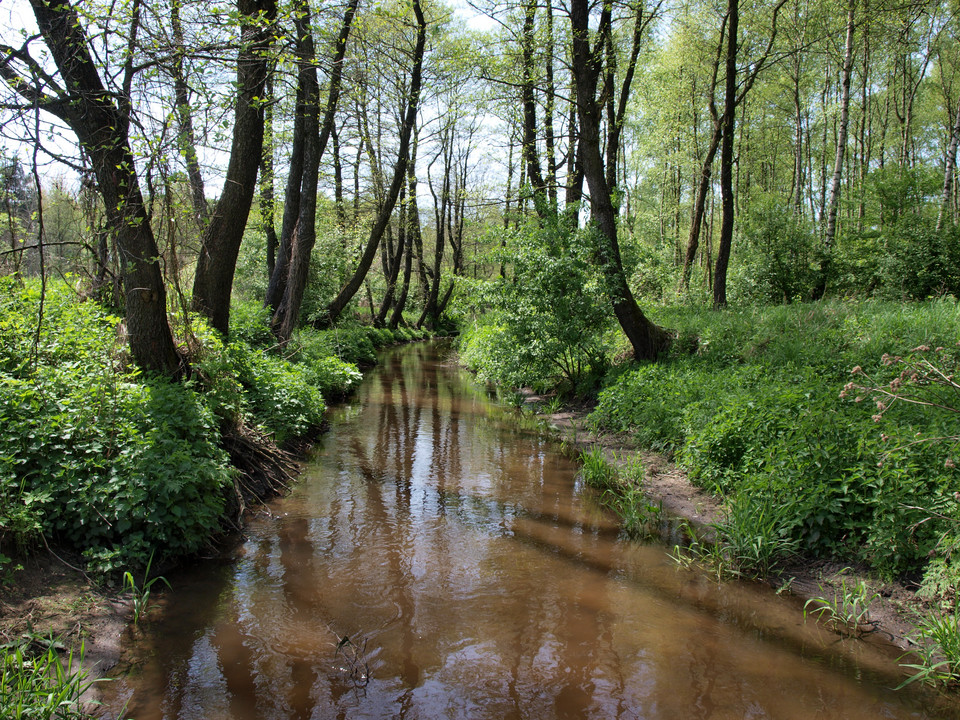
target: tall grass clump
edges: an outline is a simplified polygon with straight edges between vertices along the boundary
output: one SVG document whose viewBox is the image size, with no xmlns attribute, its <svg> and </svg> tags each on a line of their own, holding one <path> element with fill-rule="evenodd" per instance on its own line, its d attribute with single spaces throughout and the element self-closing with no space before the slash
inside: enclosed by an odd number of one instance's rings
<svg viewBox="0 0 960 720">
<path fill-rule="evenodd" d="M 69 651 L 66 657 L 60 657 L 61 644 L 53 639 L 40 639 L 35 643 L 13 643 L 0 648 L 0 712 L 3 718 L 15 718 L 45 720 L 80 720 L 93 717 L 84 711 L 81 697 L 95 682 L 89 679 L 86 671 L 81 668 L 84 652 L 83 643 L 76 653 Z"/>
</svg>

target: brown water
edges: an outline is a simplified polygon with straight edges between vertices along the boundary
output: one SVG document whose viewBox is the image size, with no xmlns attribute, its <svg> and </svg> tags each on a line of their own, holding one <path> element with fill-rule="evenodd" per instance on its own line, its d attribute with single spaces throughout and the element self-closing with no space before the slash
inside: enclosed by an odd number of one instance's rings
<svg viewBox="0 0 960 720">
<path fill-rule="evenodd" d="M 929 693 L 889 691 L 901 679 L 894 650 L 881 645 L 844 640 L 803 621 L 800 603 L 757 585 L 717 584 L 707 577 L 677 568 L 660 545 L 629 543 L 576 479 L 577 467 L 542 435 L 523 429 L 451 364 L 444 345 L 414 345 L 386 353 L 353 402 L 334 411 L 332 427 L 293 493 L 257 515 L 234 559 L 210 562 L 170 578 L 174 588 L 127 658 L 115 683 L 109 683 L 103 717 L 202 719 L 399 718 L 798 718 L 937 718 L 958 716 Z"/>
</svg>

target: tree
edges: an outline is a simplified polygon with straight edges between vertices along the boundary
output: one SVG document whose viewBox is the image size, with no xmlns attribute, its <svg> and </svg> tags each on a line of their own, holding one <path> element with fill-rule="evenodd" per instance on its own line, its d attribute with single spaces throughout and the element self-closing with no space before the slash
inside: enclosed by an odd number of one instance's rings
<svg viewBox="0 0 960 720">
<path fill-rule="evenodd" d="M 580 133 L 579 146 L 582 157 L 584 176 L 589 187 L 592 218 L 597 230 L 597 260 L 602 270 L 615 314 L 633 349 L 635 358 L 639 360 L 655 360 L 670 344 L 670 333 L 649 320 L 640 309 L 627 283 L 622 263 L 617 233 L 617 217 L 601 151 L 600 122 L 600 110 L 597 100 L 597 88 L 602 68 L 604 46 L 611 32 L 612 14 L 612 3 L 605 2 L 602 9 L 597 39 L 591 48 L 588 0 L 571 0 L 570 15 L 572 34 L 572 66 L 577 85 L 577 105 Z M 629 84 L 620 91 L 629 94 Z"/>
<path fill-rule="evenodd" d="M 419 0 L 413 0 L 412 6 L 417 26 L 417 32 L 412 61 L 413 65 L 410 75 L 410 84 L 401 116 L 403 120 L 400 129 L 397 157 L 390 186 L 380 205 L 358 266 L 337 295 L 327 306 L 324 317 L 318 319 L 317 324 L 324 326 L 332 325 L 361 287 L 372 264 L 390 219 L 402 185 L 406 180 L 406 172 L 410 149 L 410 142 L 419 107 L 422 80 L 423 62 L 426 44 L 427 23 Z"/>
<path fill-rule="evenodd" d="M 287 185 L 283 231 L 281 237 L 277 264 L 271 276 L 266 303 L 274 309 L 272 325 L 281 344 L 288 342 L 297 325 L 309 272 L 310 255 L 316 242 L 316 214 L 319 164 L 335 125 L 347 44 L 359 0 L 351 0 L 345 12 L 335 47 L 326 105 L 321 126 L 319 88 L 308 0 L 299 0 L 297 11 L 298 105 L 294 131 L 294 150 L 298 157 L 296 163 L 292 163 Z"/>
<path fill-rule="evenodd" d="M 256 179 L 262 156 L 264 132 L 264 108 L 262 100 L 266 84 L 269 62 L 267 53 L 271 40 L 271 26 L 276 14 L 276 0 L 237 0 L 237 7 L 241 17 L 240 44 L 237 60 L 237 89 L 232 144 L 223 190 L 204 233 L 193 286 L 192 308 L 210 319 L 211 325 L 225 335 L 229 332 L 230 300 L 237 260 L 256 186 Z"/>
<path fill-rule="evenodd" d="M 74 6 L 67 0 L 30 0 L 41 35 L 60 74 L 60 80 L 50 76 L 29 52 L 29 38 L 21 48 L 0 47 L 0 76 L 31 105 L 54 115 L 70 127 L 90 161 L 105 208 L 109 230 L 114 235 L 120 258 L 125 296 L 125 324 L 132 356 L 139 367 L 168 375 L 178 375 L 183 367 L 168 323 L 166 311 L 166 291 L 159 262 L 159 253 L 143 199 L 129 142 L 129 95 L 116 95 L 105 87 L 91 55 L 83 23 Z M 129 64 L 125 72 L 128 77 L 133 73 Z M 134 26 L 140 21 L 134 12 Z M 125 77 L 124 87 L 130 87 Z"/>
<path fill-rule="evenodd" d="M 827 220 L 823 243 L 823 257 L 821 262 L 819 279 L 813 293 L 814 300 L 822 298 L 826 290 L 831 256 L 836 236 L 837 216 L 841 179 L 846 149 L 849 117 L 851 75 L 852 71 L 856 0 L 849 0 L 845 44 L 841 80 L 841 105 L 836 153 L 829 194 L 827 200 Z"/>
</svg>

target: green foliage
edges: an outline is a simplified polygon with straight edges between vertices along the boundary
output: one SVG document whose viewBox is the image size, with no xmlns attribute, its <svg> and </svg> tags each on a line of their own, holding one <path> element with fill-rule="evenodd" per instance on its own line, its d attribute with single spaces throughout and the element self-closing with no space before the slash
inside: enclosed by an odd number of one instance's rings
<svg viewBox="0 0 960 720">
<path fill-rule="evenodd" d="M 473 302 L 479 309 L 490 312 L 465 331 L 461 344 L 461 359 L 486 380 L 518 386 L 527 385 L 543 390 L 561 386 L 567 391 L 582 392 L 590 389 L 606 369 L 606 333 L 611 327 L 612 315 L 604 298 L 601 279 L 592 260 L 592 232 L 571 230 L 564 217 L 554 217 L 505 236 L 501 259 L 508 269 L 507 277 L 474 285 Z"/>
<path fill-rule="evenodd" d="M 0 332 L 5 348 L 0 360 L 0 550 L 27 548 L 42 535 L 81 551 L 91 569 L 106 572 L 145 564 L 155 548 L 168 558 L 198 552 L 219 526 L 231 482 L 228 457 L 220 447 L 220 429 L 242 421 L 259 422 L 281 442 L 304 433 L 321 422 L 324 406 L 319 387 L 345 393 L 358 380 L 355 368 L 319 354 L 298 365 L 255 349 L 238 339 L 226 347 L 200 318 L 190 318 L 193 376 L 189 382 L 176 383 L 126 370 L 118 336 L 118 320 L 92 302 L 80 302 L 80 295 L 68 283 L 50 283 L 38 332 L 39 287 L 33 283 L 17 284 L 5 278 L 0 300 Z"/>
<path fill-rule="evenodd" d="M 689 362 L 680 361 L 661 365 L 649 365 L 637 367 L 621 374 L 606 388 L 600 392 L 597 405 L 589 420 L 592 427 L 617 432 L 630 431 L 639 445 L 662 451 L 672 451 L 682 442 L 685 408 L 703 399 L 710 390 L 701 382 L 702 372 Z"/>
<path fill-rule="evenodd" d="M 804 620 L 808 614 L 817 616 L 817 621 L 827 625 L 833 630 L 840 633 L 859 637 L 876 629 L 877 621 L 870 620 L 870 609 L 873 603 L 880 598 L 879 593 L 870 593 L 864 580 L 848 581 L 848 577 L 842 577 L 840 587 L 834 590 L 832 597 L 824 595 L 808 599 L 804 605 Z M 824 589 L 821 584 L 820 589 L 823 593 Z"/>
<path fill-rule="evenodd" d="M 777 303 L 789 303 L 807 296 L 815 281 L 814 257 L 815 237 L 813 230 L 803 219 L 796 217 L 782 196 L 764 195 L 750 202 L 748 213 L 742 221 L 741 234 L 735 251 L 738 259 L 734 266 L 729 289 L 732 297 L 742 300 Z"/>
<path fill-rule="evenodd" d="M 63 644 L 57 640 L 29 637 L 27 642 L 12 643 L 0 647 L 0 716 L 7 718 L 35 718 L 39 720 L 81 720 L 92 717 L 83 711 L 81 696 L 95 682 L 87 679 L 87 672 L 82 667 L 84 649 L 82 643 L 76 655 L 71 650 L 65 658 L 61 658 L 59 652 L 63 650 Z"/>
<path fill-rule="evenodd" d="M 243 343 L 231 343 L 226 350 L 243 391 L 244 397 L 252 414 L 278 444 L 303 435 L 322 423 L 325 404 L 308 367 L 290 362 L 278 356 L 255 351 Z"/>
<path fill-rule="evenodd" d="M 116 341 L 116 320 L 91 302 L 81 303 L 68 285 L 52 284 L 36 353 L 31 357 L 38 288 L 29 284 L 11 288 L 0 309 L 0 327 L 7 341 L 0 378 L 0 525 L 2 542 L 29 543 L 41 532 L 84 552 L 94 565 L 107 570 L 120 559 L 129 564 L 142 563 L 154 546 L 172 555 L 196 552 L 217 525 L 223 505 L 222 489 L 229 482 L 225 455 L 218 447 L 217 419 L 196 392 L 184 386 L 119 370 L 118 358 L 110 352 Z"/>
<path fill-rule="evenodd" d="M 789 534 L 791 523 L 789 507 L 768 497 L 759 500 L 736 494 L 727 503 L 725 515 L 722 521 L 713 525 L 716 535 L 716 543 L 735 575 L 746 577 L 763 577 L 784 560 L 796 554 L 799 542 Z"/>
<path fill-rule="evenodd" d="M 917 618 L 917 635 L 914 639 L 916 646 L 916 651 L 901 658 L 901 666 L 914 671 L 913 675 L 902 683 L 898 689 L 917 681 L 933 685 L 956 686 L 960 683 L 960 626 L 955 615 L 941 611 Z M 918 662 L 903 663 L 904 658 L 914 659 Z"/>
<path fill-rule="evenodd" d="M 274 346 L 277 341 L 270 328 L 270 310 L 260 302 L 253 300 L 241 300 L 234 298 L 231 304 L 230 317 L 230 340 L 243 342 L 254 348 L 269 348 Z"/>
<path fill-rule="evenodd" d="M 899 299 L 921 300 L 946 294 L 960 297 L 960 236 L 955 228 L 940 232 L 936 231 L 933 221 L 911 218 L 900 221 L 885 233 L 886 251 L 878 264 L 880 288 L 878 292 L 883 296 Z"/>
<path fill-rule="evenodd" d="M 618 485 L 617 472 L 615 467 L 607 461 L 602 448 L 597 447 L 581 453 L 580 458 L 581 466 L 580 475 L 583 481 L 588 486 L 600 490 L 604 490 L 614 488 Z"/>
<path fill-rule="evenodd" d="M 138 625 L 141 618 L 149 611 L 152 586 L 158 582 L 166 585 L 168 589 L 171 587 L 168 581 L 162 576 L 149 577 L 153 559 L 152 552 L 144 570 L 142 583 L 138 586 L 131 571 L 125 571 L 123 575 L 123 588 L 130 594 L 132 610 L 132 619 L 134 626 Z"/>
<path fill-rule="evenodd" d="M 828 303 L 734 310 L 718 314 L 692 309 L 666 311 L 666 322 L 691 338 L 696 327 L 696 356 L 678 356 L 662 364 L 630 368 L 614 378 L 602 392 L 590 422 L 596 429 L 632 433 L 640 445 L 676 452 L 677 459 L 702 486 L 727 495 L 733 507 L 743 509 L 743 519 L 769 520 L 776 507 L 775 537 L 822 556 L 843 554 L 864 560 L 886 576 L 919 568 L 943 549 L 942 536 L 960 516 L 955 491 L 957 479 L 953 460 L 925 438 L 955 437 L 955 413 L 901 401 L 875 422 L 870 409 L 839 396 L 854 366 L 871 356 L 870 376 L 890 383 L 902 370 L 885 366 L 880 357 L 903 347 L 960 335 L 960 311 L 952 300 L 909 306 L 880 303 Z M 737 564 L 742 556 L 762 567 L 767 561 L 751 539 L 765 534 L 751 531 L 735 542 L 726 564 Z"/>
<path fill-rule="evenodd" d="M 361 380 L 362 376 L 356 365 L 345 361 L 329 353 L 331 352 L 328 333 L 303 330 L 294 338 L 292 355 L 307 372 L 311 383 L 317 387 L 324 398 L 332 399 L 345 397 L 355 389 Z"/>
</svg>

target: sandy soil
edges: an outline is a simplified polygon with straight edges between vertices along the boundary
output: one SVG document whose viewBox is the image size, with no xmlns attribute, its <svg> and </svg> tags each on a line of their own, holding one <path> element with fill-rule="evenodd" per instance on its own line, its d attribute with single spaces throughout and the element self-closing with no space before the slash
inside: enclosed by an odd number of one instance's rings
<svg viewBox="0 0 960 720">
<path fill-rule="evenodd" d="M 21 564 L 25 566 L 13 575 L 9 582 L 0 587 L 0 644 L 17 643 L 36 636 L 57 638 L 79 656 L 79 649 L 83 650 L 83 665 L 89 679 L 100 678 L 119 660 L 123 636 L 127 632 L 130 604 L 98 587 L 83 574 L 53 552 L 41 550 Z M 96 686 L 84 698 L 94 702 Z"/>
</svg>

